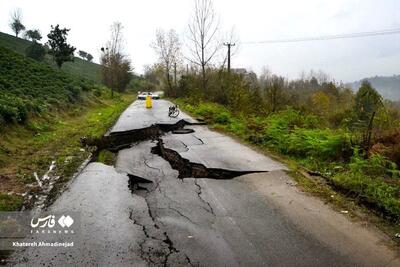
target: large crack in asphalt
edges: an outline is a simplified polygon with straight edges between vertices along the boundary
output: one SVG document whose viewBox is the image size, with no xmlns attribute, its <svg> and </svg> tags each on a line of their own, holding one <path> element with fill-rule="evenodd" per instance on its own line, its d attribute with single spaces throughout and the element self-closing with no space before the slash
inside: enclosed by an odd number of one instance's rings
<svg viewBox="0 0 400 267">
<path fill-rule="evenodd" d="M 92 155 L 92 161 L 97 161 L 99 152 L 103 150 L 107 150 L 116 153 L 120 150 L 131 147 L 135 143 L 141 141 L 149 140 L 153 140 L 158 138 L 165 133 L 184 128 L 187 125 L 205 125 L 201 122 L 189 122 L 183 119 L 172 124 L 164 123 L 157 123 L 145 128 L 124 131 L 112 132 L 99 138 L 95 138 L 81 137 L 81 145 L 89 147 L 93 147 L 95 148 Z"/>
<path fill-rule="evenodd" d="M 208 168 L 202 164 L 192 162 L 182 157 L 177 151 L 165 147 L 162 138 L 163 134 L 179 129 L 183 129 L 186 125 L 201 124 L 205 123 L 191 123 L 184 120 L 181 120 L 174 124 L 155 124 L 145 128 L 121 132 L 113 132 L 101 138 L 83 138 L 81 141 L 83 145 L 88 146 L 95 147 L 93 154 L 92 161 L 96 161 L 101 150 L 107 150 L 116 153 L 123 149 L 128 148 L 141 141 L 150 140 L 157 140 L 156 146 L 152 147 L 151 153 L 158 155 L 168 162 L 172 169 L 178 171 L 178 178 L 194 178 L 193 182 L 198 199 L 203 204 L 202 207 L 215 218 L 215 214 L 211 204 L 203 198 L 202 188 L 197 178 L 226 179 L 231 179 L 235 177 L 260 171 L 238 171 L 216 168 Z M 141 258 L 151 266 L 192 266 L 194 265 L 188 256 L 177 248 L 165 230 L 161 222 L 157 220 L 157 210 L 162 208 L 149 204 L 149 198 L 152 193 L 157 190 L 168 200 L 168 204 L 166 208 L 172 211 L 191 223 L 196 224 L 191 218 L 183 213 L 171 203 L 176 202 L 160 190 L 160 180 L 153 181 L 131 174 L 127 174 L 128 178 L 128 186 L 132 193 L 142 197 L 145 203 L 145 214 L 131 209 L 128 216 L 133 223 L 141 228 L 145 238 L 139 242 L 139 246 Z M 146 159 L 144 159 L 144 165 L 160 173 L 164 173 L 163 170 L 150 165 Z M 194 136 L 203 144 L 204 140 Z M 186 150 L 190 149 L 183 143 Z"/>
<path fill-rule="evenodd" d="M 265 171 L 241 171 L 231 170 L 219 168 L 209 168 L 202 164 L 193 162 L 189 160 L 184 158 L 176 151 L 172 149 L 165 147 L 162 138 L 158 138 L 157 146 L 153 147 L 151 152 L 160 156 L 170 163 L 171 167 L 179 172 L 178 178 L 201 178 L 224 179 L 231 179 L 243 175 L 252 173 L 267 172 Z"/>
</svg>

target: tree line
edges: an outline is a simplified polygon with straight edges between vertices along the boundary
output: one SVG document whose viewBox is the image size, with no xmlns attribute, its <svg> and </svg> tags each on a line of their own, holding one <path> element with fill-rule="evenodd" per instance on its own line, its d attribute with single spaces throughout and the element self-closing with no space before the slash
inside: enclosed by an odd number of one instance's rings
<svg viewBox="0 0 400 267">
<path fill-rule="evenodd" d="M 158 57 L 158 62 L 150 66 L 146 66 L 144 76 L 148 82 L 147 88 L 164 90 L 167 96 L 172 97 L 192 99 L 192 102 L 207 101 L 222 104 L 235 113 L 259 116 L 270 116 L 290 107 L 309 114 L 313 114 L 324 119 L 327 127 L 334 129 L 347 129 L 352 133 L 351 144 L 360 148 L 367 159 L 372 151 L 377 152 L 377 140 L 395 139 L 396 134 L 394 128 L 400 132 L 400 112 L 395 103 L 384 99 L 371 85 L 368 81 L 363 81 L 356 93 L 341 83 L 336 82 L 328 75 L 321 71 L 317 72 L 303 73 L 299 79 L 293 80 L 274 74 L 266 68 L 262 72 L 259 77 L 254 73 L 245 71 L 241 73 L 235 70 L 230 73 L 225 66 L 227 55 L 222 50 L 223 40 L 233 43 L 238 40 L 234 31 L 224 37 L 221 30 L 220 19 L 213 5 L 212 0 L 194 0 L 193 12 L 187 28 L 188 36 L 185 42 L 186 48 L 174 29 L 167 30 L 157 29 L 155 39 L 151 45 Z M 384 153 L 400 165 L 400 142 L 393 140 L 396 152 Z"/>
<path fill-rule="evenodd" d="M 61 28 L 59 25 L 51 26 L 51 30 L 47 36 L 48 40 L 45 44 L 38 43 L 42 38 L 41 32 L 37 29 L 25 30 L 26 28 L 22 21 L 22 13 L 21 9 L 15 9 L 11 14 L 10 22 L 9 26 L 17 38 L 24 31 L 24 37 L 33 43 L 25 50 L 27 56 L 38 61 L 43 61 L 48 53 L 59 68 L 66 62 L 73 62 L 76 49 L 77 48 L 68 43 L 67 39 L 70 29 L 66 28 Z M 101 74 L 103 83 L 111 89 L 112 97 L 114 91 L 125 91 L 132 77 L 132 71 L 131 62 L 124 50 L 124 43 L 122 31 L 123 27 L 121 23 L 115 22 L 111 27 L 111 35 L 110 39 L 101 50 L 101 56 L 100 60 L 101 66 Z M 94 59 L 93 55 L 80 49 L 78 52 L 79 57 L 90 62 Z"/>
</svg>

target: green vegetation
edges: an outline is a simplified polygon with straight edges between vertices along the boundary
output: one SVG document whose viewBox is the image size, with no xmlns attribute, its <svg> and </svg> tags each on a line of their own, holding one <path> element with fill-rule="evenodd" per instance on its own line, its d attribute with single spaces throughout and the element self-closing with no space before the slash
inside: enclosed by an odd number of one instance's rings
<svg viewBox="0 0 400 267">
<path fill-rule="evenodd" d="M 67 43 L 67 36 L 70 29 L 64 28 L 60 29 L 59 25 L 51 26 L 51 31 L 47 36 L 49 41 L 46 43 L 49 47 L 49 54 L 52 56 L 54 63 L 55 61 L 59 69 L 66 62 L 74 62 L 74 52 L 76 48 Z"/>
<path fill-rule="evenodd" d="M 207 91 L 203 92 L 199 83 L 200 78 L 195 75 L 183 76 L 177 89 L 178 101 L 183 110 L 203 119 L 213 127 L 235 135 L 249 143 L 279 155 L 289 162 L 295 162 L 294 166 L 299 165 L 313 175 L 317 174 L 325 179 L 335 189 L 393 222 L 400 221 L 400 111 L 392 106 L 390 102 L 382 102 L 380 95 L 367 83 L 363 84 L 360 91 L 356 95 L 350 90 L 330 82 L 322 82 L 313 77 L 308 80 L 301 80 L 289 82 L 277 77 L 262 77 L 256 80 L 250 76 L 232 74 L 228 75 L 221 71 L 210 71 Z"/>
<path fill-rule="evenodd" d="M 86 101 L 65 111 L 60 111 L 31 119 L 26 125 L 13 124 L 2 131 L 0 138 L 0 170 L 2 182 L 0 186 L 0 210 L 17 210 L 22 204 L 23 197 L 19 196 L 30 188 L 25 185 L 35 183 L 34 172 L 41 176 L 47 171 L 52 161 L 56 161 L 55 175 L 60 175 L 59 184 L 67 182 L 91 152 L 81 149 L 80 137 L 98 137 L 104 134 L 112 125 L 122 112 L 134 99 L 133 95 L 126 94 L 122 95 L 116 94 L 113 99 L 109 99 L 109 92 L 101 89 L 99 96 Z M 10 197 L 6 194 L 10 192 L 14 192 Z"/>
<path fill-rule="evenodd" d="M 104 163 L 104 164 L 113 166 L 115 163 L 116 158 L 115 154 L 107 150 L 101 150 L 98 155 L 96 161 L 99 162 Z"/>
<path fill-rule="evenodd" d="M 5 123 L 15 122 L 24 123 L 30 114 L 35 115 L 62 109 L 81 100 L 84 91 L 88 93 L 95 87 L 93 82 L 68 75 L 61 71 L 57 71 L 45 64 L 34 61 L 5 48 L 0 47 L 0 128 L 5 126 Z"/>
<path fill-rule="evenodd" d="M 73 62 L 67 62 L 62 66 L 61 70 L 69 74 L 82 77 L 96 82 L 100 83 L 101 81 L 100 73 L 101 69 L 100 65 L 92 62 L 75 57 Z M 32 45 L 31 41 L 23 39 L 4 33 L 0 32 L 0 47 L 7 48 L 24 56 L 27 48 Z M 47 55 L 45 58 L 46 63 L 56 69 L 56 65 L 52 61 L 51 57 Z"/>
<path fill-rule="evenodd" d="M 14 195 L 9 195 L 1 193 L 0 194 L 0 211 L 11 211 L 19 209 L 22 206 L 23 202 L 23 197 Z"/>
<path fill-rule="evenodd" d="M 65 70 L 67 64 L 60 70 L 49 64 L 48 57 L 42 63 L 24 56 L 26 48 L 32 48 L 35 43 L 1 34 L 0 39 L 0 180 L 0 210 L 18 210 L 25 201 L 26 192 L 37 190 L 34 175 L 35 171 L 39 177 L 45 174 L 53 160 L 57 164 L 53 174 L 60 177 L 57 181 L 55 188 L 50 194 L 56 193 L 59 188 L 70 179 L 77 169 L 91 153 L 81 148 L 80 137 L 99 137 L 107 131 L 126 107 L 134 100 L 133 95 L 116 93 L 111 100 L 109 89 Z M 70 65 L 76 68 L 74 72 L 81 74 L 85 72 L 87 66 L 99 66 L 80 59 Z M 13 50 L 3 47 L 4 40 L 9 44 L 14 45 Z M 110 157 L 105 156 L 103 161 L 108 162 Z M 18 54 L 15 50 L 20 50 Z"/>
<path fill-rule="evenodd" d="M 366 79 L 372 84 L 372 85 L 384 98 L 399 101 L 400 99 L 400 75 L 394 75 L 390 76 L 380 76 L 370 77 Z M 356 90 L 361 86 L 362 80 L 347 84 L 354 90 Z"/>
</svg>

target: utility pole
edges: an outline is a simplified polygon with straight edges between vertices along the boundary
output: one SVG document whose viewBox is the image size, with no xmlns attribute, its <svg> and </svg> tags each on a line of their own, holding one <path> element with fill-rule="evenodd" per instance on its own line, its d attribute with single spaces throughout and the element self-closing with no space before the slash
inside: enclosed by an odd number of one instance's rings
<svg viewBox="0 0 400 267">
<path fill-rule="evenodd" d="M 228 47 L 228 73 L 230 73 L 231 67 L 231 46 L 235 46 L 235 43 L 224 43 L 224 45 Z"/>
<path fill-rule="evenodd" d="M 175 61 L 174 66 L 174 79 L 175 87 L 177 87 L 177 65 Z"/>
</svg>

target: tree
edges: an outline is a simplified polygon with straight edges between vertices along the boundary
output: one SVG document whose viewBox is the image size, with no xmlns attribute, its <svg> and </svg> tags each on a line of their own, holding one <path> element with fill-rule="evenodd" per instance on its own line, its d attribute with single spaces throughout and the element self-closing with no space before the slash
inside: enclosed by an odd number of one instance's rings
<svg viewBox="0 0 400 267">
<path fill-rule="evenodd" d="M 92 61 L 93 57 L 91 54 L 86 52 L 82 50 L 80 50 L 79 49 L 78 54 L 81 58 L 86 60 L 90 62 Z"/>
<path fill-rule="evenodd" d="M 120 22 L 115 22 L 111 27 L 111 37 L 106 46 L 101 49 L 102 53 L 101 59 L 102 71 L 102 77 L 103 81 L 111 90 L 111 96 L 113 97 L 114 90 L 123 91 L 125 90 L 131 78 L 131 63 L 129 59 L 123 52 L 123 38 L 122 31 L 123 27 Z"/>
<path fill-rule="evenodd" d="M 174 87 L 171 80 L 171 73 L 174 67 L 175 69 L 178 62 L 180 54 L 181 44 L 178 36 L 176 32 L 172 29 L 166 34 L 162 29 L 158 29 L 156 33 L 156 39 L 151 45 L 157 54 L 160 62 L 164 69 L 166 79 L 168 87 L 167 95 L 175 96 L 173 92 Z"/>
<path fill-rule="evenodd" d="M 11 20 L 9 25 L 15 34 L 16 37 L 18 37 L 19 33 L 24 30 L 25 30 L 25 26 L 22 23 L 22 13 L 21 9 L 18 8 L 14 10 L 11 15 Z"/>
<path fill-rule="evenodd" d="M 78 53 L 81 58 L 86 59 L 88 53 L 82 50 L 79 50 Z"/>
<path fill-rule="evenodd" d="M 322 91 L 317 91 L 312 95 L 311 100 L 313 105 L 313 109 L 316 110 L 317 113 L 321 115 L 325 115 L 328 113 L 330 105 L 330 99 L 328 95 Z"/>
<path fill-rule="evenodd" d="M 156 85 L 156 86 L 160 86 L 161 84 L 162 79 L 164 76 L 164 72 L 163 67 L 159 64 L 154 64 L 150 66 L 149 65 L 145 65 L 144 68 L 144 73 L 143 77 L 150 82 Z"/>
<path fill-rule="evenodd" d="M 76 48 L 67 43 L 67 36 L 70 29 L 65 29 L 67 28 L 60 29 L 59 25 L 56 25 L 54 28 L 52 24 L 50 33 L 47 35 L 48 39 L 47 43 L 50 48 L 49 54 L 53 55 L 53 61 L 55 61 L 58 67 L 61 68 L 62 64 L 69 61 L 74 61 L 74 52 Z"/>
<path fill-rule="evenodd" d="M 87 61 L 91 62 L 93 59 L 93 57 L 89 52 L 86 56 Z"/>
<path fill-rule="evenodd" d="M 190 39 L 193 44 L 193 47 L 189 48 L 192 55 L 191 62 L 201 67 L 202 87 L 203 91 L 205 91 L 207 82 L 206 75 L 206 68 L 221 47 L 221 41 L 216 38 L 219 30 L 219 20 L 215 11 L 211 0 L 195 0 L 195 5 L 193 19 L 189 24 Z"/>
<path fill-rule="evenodd" d="M 46 54 L 46 49 L 40 44 L 36 42 L 33 42 L 31 45 L 26 48 L 25 52 L 26 56 L 36 60 L 39 61 L 43 61 Z"/>
<path fill-rule="evenodd" d="M 355 110 L 359 123 L 364 130 L 363 137 L 363 143 L 366 153 L 368 157 L 370 148 L 373 127 L 374 119 L 377 113 L 383 106 L 382 98 L 380 94 L 375 90 L 367 80 L 364 80 L 361 85 L 356 95 L 355 104 Z"/>
<path fill-rule="evenodd" d="M 25 35 L 25 38 L 29 39 L 33 42 L 36 42 L 42 39 L 42 36 L 39 30 L 37 29 L 32 29 L 34 30 L 29 30 L 25 32 L 24 37 Z"/>
<path fill-rule="evenodd" d="M 266 96 L 271 108 L 270 107 L 271 112 L 273 112 L 277 111 L 279 105 L 279 101 L 282 95 L 284 87 L 285 87 L 285 79 L 282 77 L 274 75 L 272 75 L 268 81 L 268 82 L 265 89 L 266 89 Z"/>
</svg>

